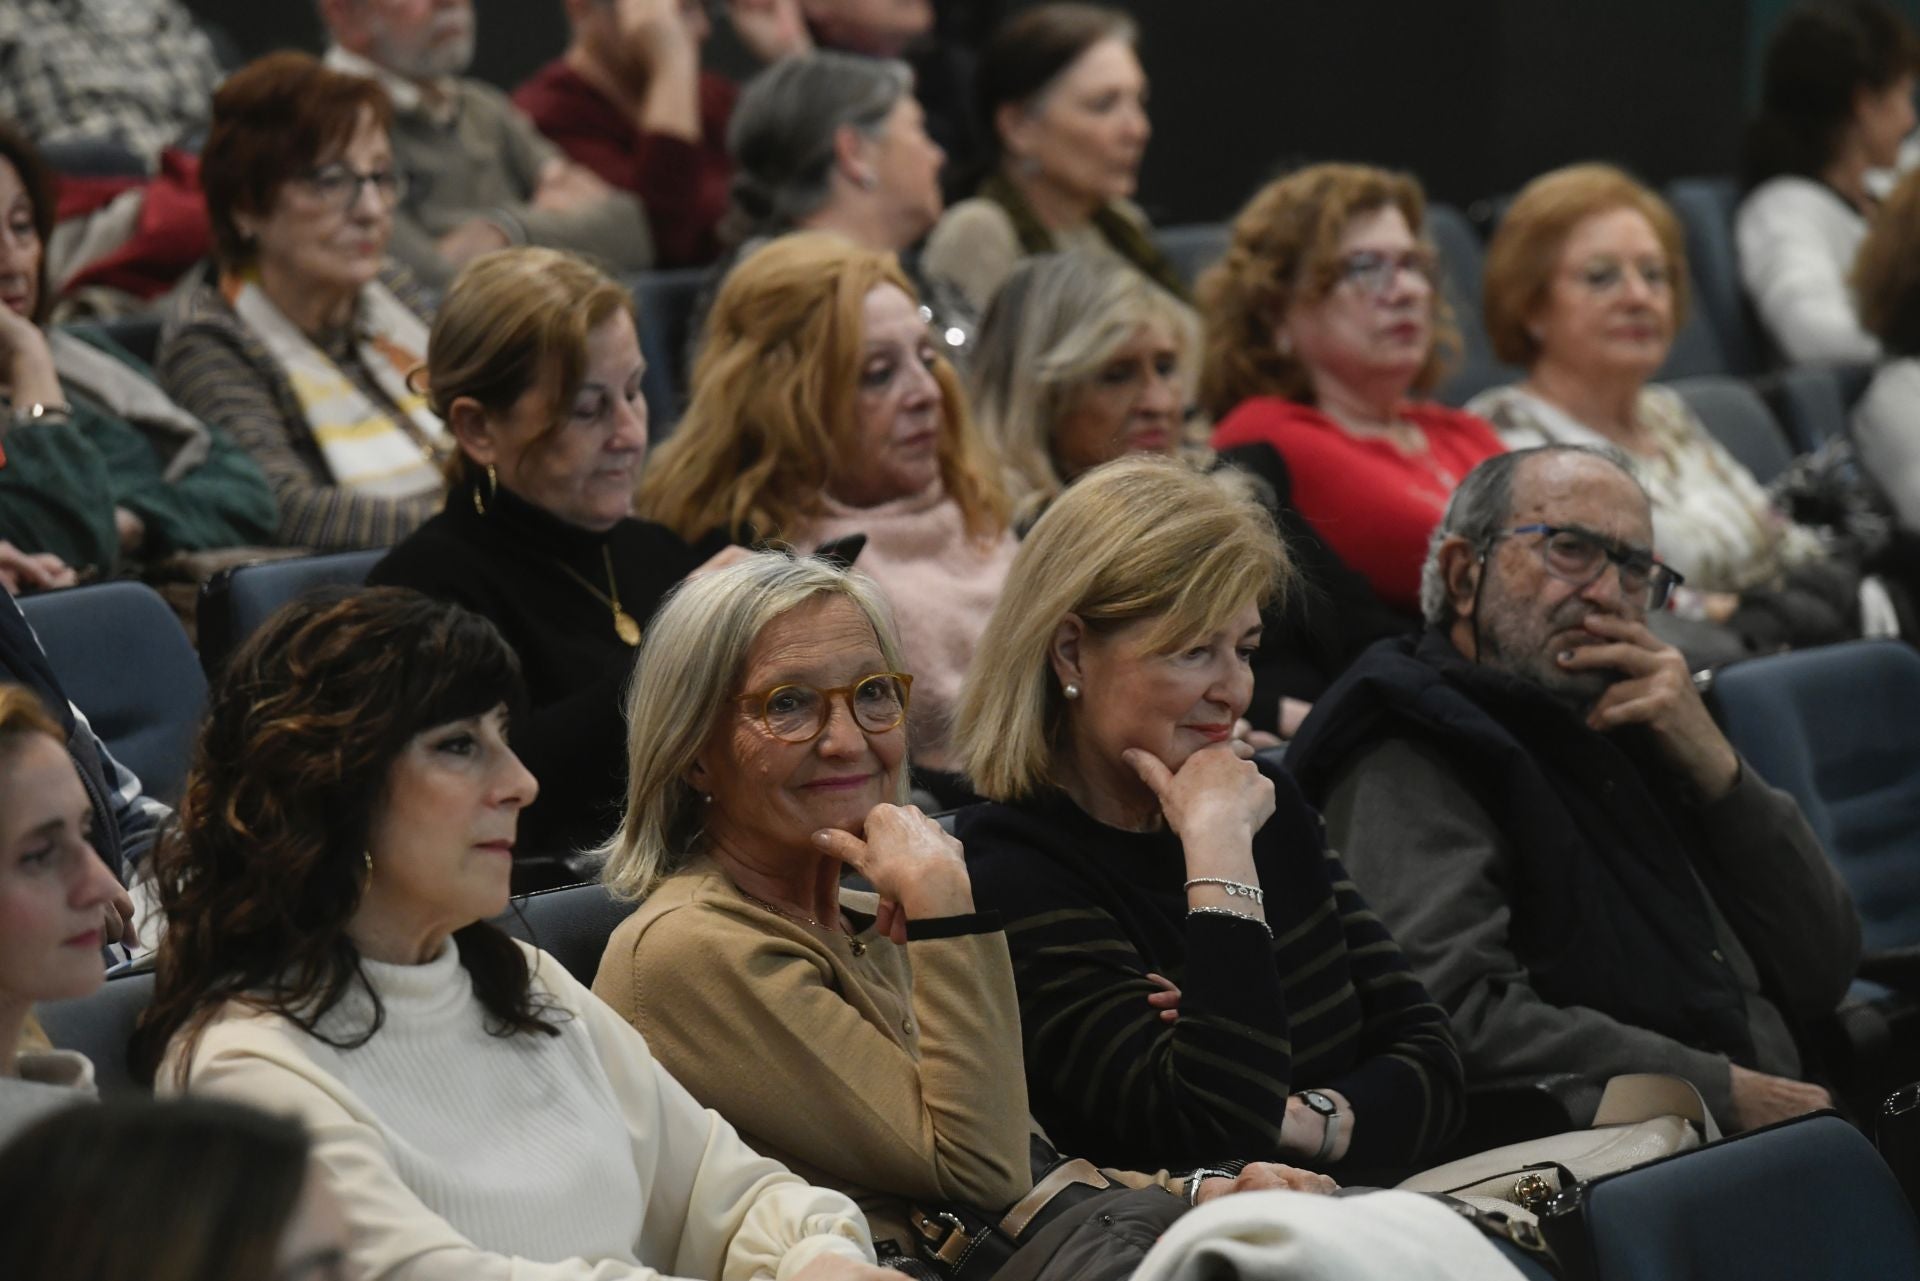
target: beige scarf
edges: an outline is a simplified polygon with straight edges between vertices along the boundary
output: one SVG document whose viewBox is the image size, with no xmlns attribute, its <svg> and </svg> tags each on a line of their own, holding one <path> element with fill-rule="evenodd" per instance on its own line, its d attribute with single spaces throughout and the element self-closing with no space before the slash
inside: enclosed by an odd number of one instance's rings
<svg viewBox="0 0 1920 1281">
<path fill-rule="evenodd" d="M 407 381 L 408 374 L 423 362 L 428 329 L 386 286 L 375 280 L 362 288 L 353 323 L 353 346 L 374 381 L 418 430 L 410 434 L 384 407 L 377 405 L 318 347 L 276 307 L 260 288 L 256 274 L 223 277 L 222 292 L 235 312 L 276 361 L 291 387 L 336 484 L 368 495 L 397 499 L 437 492 L 445 485 L 438 460 L 449 446 L 441 423 Z"/>
</svg>

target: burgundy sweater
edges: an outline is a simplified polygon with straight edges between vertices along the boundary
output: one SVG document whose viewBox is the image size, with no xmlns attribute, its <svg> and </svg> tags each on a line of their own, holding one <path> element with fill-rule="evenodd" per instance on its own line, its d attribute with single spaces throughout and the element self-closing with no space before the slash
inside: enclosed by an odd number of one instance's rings
<svg viewBox="0 0 1920 1281">
<path fill-rule="evenodd" d="M 699 90 L 702 137 L 698 143 L 642 130 L 619 107 L 570 69 L 561 58 L 540 69 L 513 94 L 513 101 L 548 139 L 611 185 L 636 194 L 646 206 L 659 267 L 703 266 L 720 256 L 717 228 L 728 207 L 732 167 L 726 146 L 726 131 L 739 91 L 733 83 L 710 72 L 701 72 Z"/>
</svg>

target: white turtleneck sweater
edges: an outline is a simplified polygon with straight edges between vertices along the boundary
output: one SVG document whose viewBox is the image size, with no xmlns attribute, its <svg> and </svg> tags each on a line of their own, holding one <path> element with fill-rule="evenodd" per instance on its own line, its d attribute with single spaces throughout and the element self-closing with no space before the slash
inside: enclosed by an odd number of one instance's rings
<svg viewBox="0 0 1920 1281">
<path fill-rule="evenodd" d="M 559 1035 L 492 1036 L 451 940 L 434 960 L 414 967 L 362 962 L 385 1008 L 385 1024 L 362 1046 L 339 1050 L 282 1018 L 229 1003 L 194 1045 L 184 1084 L 188 1092 L 229 1097 L 303 1120 L 352 1226 L 354 1263 L 370 1281 L 635 1281 L 664 1275 L 707 1278 L 787 1277 L 824 1252 L 873 1259 L 866 1221 L 847 1197 L 811 1185 L 747 1148 L 721 1116 L 702 1107 L 654 1061 L 642 1037 L 545 954 L 528 947 L 536 995 L 555 1008 Z M 319 1030 L 343 1041 L 367 1027 L 368 998 L 358 992 L 326 1015 Z M 177 1037 L 158 1076 L 162 1091 L 181 1089 Z"/>
</svg>

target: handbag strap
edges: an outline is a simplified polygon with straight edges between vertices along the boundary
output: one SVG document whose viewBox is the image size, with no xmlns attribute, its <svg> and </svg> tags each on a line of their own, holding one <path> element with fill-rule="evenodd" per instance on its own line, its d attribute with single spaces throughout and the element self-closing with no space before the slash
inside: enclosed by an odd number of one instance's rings
<svg viewBox="0 0 1920 1281">
<path fill-rule="evenodd" d="M 1028 1193 L 1012 1206 L 1000 1222 L 999 1227 L 1009 1238 L 1018 1239 L 1022 1233 L 1059 1193 L 1072 1186 L 1083 1185 L 1098 1189 L 1110 1187 L 1110 1181 L 1086 1159 L 1074 1158 L 1057 1163 Z"/>
<path fill-rule="evenodd" d="M 1708 1143 L 1721 1138 L 1718 1127 L 1697 1088 L 1683 1078 L 1666 1074 L 1616 1074 L 1607 1083 L 1592 1122 L 1592 1128 L 1634 1124 L 1667 1115 L 1678 1115 L 1700 1126 Z"/>
</svg>

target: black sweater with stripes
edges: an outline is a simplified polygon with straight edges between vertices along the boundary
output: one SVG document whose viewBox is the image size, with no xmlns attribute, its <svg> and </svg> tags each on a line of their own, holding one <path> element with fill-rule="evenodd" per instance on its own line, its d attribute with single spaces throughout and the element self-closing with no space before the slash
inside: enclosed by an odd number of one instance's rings
<svg viewBox="0 0 1920 1281">
<path fill-rule="evenodd" d="M 1414 1168 L 1456 1129 L 1464 1112 L 1464 1072 L 1446 1019 L 1325 843 L 1324 826 L 1283 769 L 1262 764 L 1276 786 L 1277 811 L 1255 836 L 1253 851 L 1273 940 L 1254 922 L 1187 910 L 1184 852 L 1171 831 L 1140 833 L 1105 827 L 1057 791 L 1017 803 L 976 805 L 957 815 L 978 906 L 1005 918 L 1020 1003 L 1031 1110 L 1059 1148 L 1113 1166 L 1180 1169 L 1233 1158 L 1303 1160 L 1278 1146 L 1287 1100 L 1292 1091 L 1316 1086 L 1340 1091 L 1353 1106 L 1352 1145 L 1334 1172 Z M 1170 1025 L 1148 1003 L 1150 970 L 1181 988 L 1180 1017 Z"/>
</svg>

